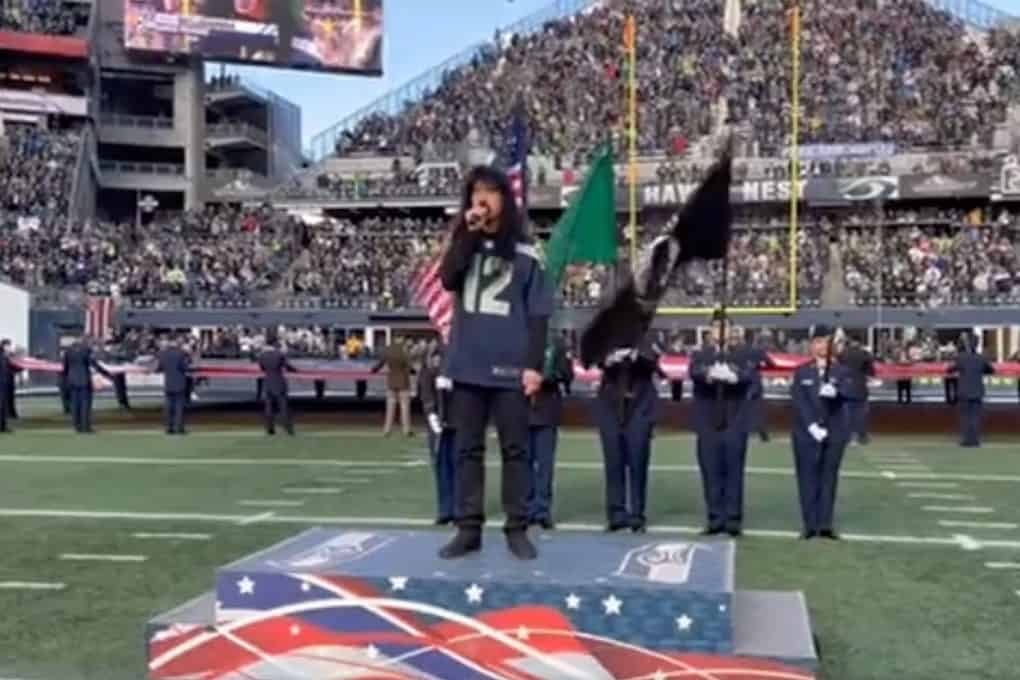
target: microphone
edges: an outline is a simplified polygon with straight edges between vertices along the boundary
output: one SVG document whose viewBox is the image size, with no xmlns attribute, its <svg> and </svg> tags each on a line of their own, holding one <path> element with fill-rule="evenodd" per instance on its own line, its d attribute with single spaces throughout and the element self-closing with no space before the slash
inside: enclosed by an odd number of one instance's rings
<svg viewBox="0 0 1020 680">
<path fill-rule="evenodd" d="M 465 221 L 468 227 L 473 229 L 481 227 L 488 218 L 490 213 L 487 205 L 483 205 L 478 208 L 472 208 L 465 213 Z"/>
</svg>

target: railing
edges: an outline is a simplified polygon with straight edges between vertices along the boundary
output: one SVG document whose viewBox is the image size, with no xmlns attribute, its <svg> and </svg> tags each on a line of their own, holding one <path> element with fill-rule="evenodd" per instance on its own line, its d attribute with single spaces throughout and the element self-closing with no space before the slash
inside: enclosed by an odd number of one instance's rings
<svg viewBox="0 0 1020 680">
<path fill-rule="evenodd" d="M 332 153 L 337 140 L 343 132 L 354 128 L 362 119 L 377 113 L 392 115 L 401 112 L 407 104 L 418 101 L 438 87 L 447 73 L 467 65 L 478 55 L 494 47 L 490 40 L 474 45 L 451 57 L 426 72 L 351 114 L 325 130 L 313 136 L 308 154 L 314 160 L 319 161 Z M 501 34 L 529 34 L 541 29 L 546 22 L 567 18 L 601 0 L 555 0 L 555 2 L 500 30 Z"/>
<path fill-rule="evenodd" d="M 207 126 L 206 133 L 207 138 L 241 138 L 251 140 L 264 146 L 268 143 L 268 136 L 264 131 L 245 123 L 224 123 Z"/>
<path fill-rule="evenodd" d="M 100 116 L 100 123 L 105 126 L 127 127 L 149 129 L 159 129 L 172 130 L 174 126 L 172 118 L 152 116 L 142 116 L 110 113 L 104 111 Z"/>
<path fill-rule="evenodd" d="M 253 94 L 267 101 L 273 98 L 273 93 L 269 90 L 260 86 L 246 78 L 240 78 L 232 76 L 225 81 L 217 78 L 206 82 L 207 91 L 211 93 L 241 91 L 248 90 Z"/>
<path fill-rule="evenodd" d="M 183 176 L 185 172 L 184 164 L 138 162 L 107 161 L 100 160 L 99 167 L 101 172 L 119 173 L 128 174 L 140 174 L 172 176 Z"/>
</svg>

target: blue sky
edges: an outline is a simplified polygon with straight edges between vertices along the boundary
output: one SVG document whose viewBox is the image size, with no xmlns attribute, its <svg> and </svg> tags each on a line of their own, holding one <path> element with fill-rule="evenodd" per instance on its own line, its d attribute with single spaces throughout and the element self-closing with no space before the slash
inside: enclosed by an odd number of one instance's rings
<svg viewBox="0 0 1020 680">
<path fill-rule="evenodd" d="M 352 112 L 426 71 L 432 66 L 470 46 L 491 37 L 496 28 L 511 23 L 551 4 L 552 0 L 384 0 L 385 22 L 384 57 L 384 76 L 380 78 L 353 77 L 259 68 L 230 68 L 257 83 L 297 103 L 302 108 L 304 140 Z M 988 4 L 1020 17 L 1020 0 L 986 0 Z M 217 67 L 210 65 L 208 70 L 215 71 Z"/>
</svg>

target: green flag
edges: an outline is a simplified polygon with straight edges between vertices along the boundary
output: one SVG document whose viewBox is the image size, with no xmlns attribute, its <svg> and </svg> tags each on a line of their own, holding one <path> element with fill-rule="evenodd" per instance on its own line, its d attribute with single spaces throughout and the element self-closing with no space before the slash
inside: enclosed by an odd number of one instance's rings
<svg viewBox="0 0 1020 680">
<path fill-rule="evenodd" d="M 559 293 L 567 266 L 576 263 L 611 264 L 617 260 L 617 230 L 613 157 L 611 147 L 607 144 L 597 148 L 581 189 L 573 196 L 569 206 L 555 226 L 544 250 L 547 275 Z M 554 326 L 550 322 L 546 350 L 544 373 L 546 377 L 553 378 L 554 358 Z"/>
<path fill-rule="evenodd" d="M 602 145 L 596 152 L 582 187 L 572 198 L 569 207 L 554 227 L 545 249 L 545 256 L 547 273 L 558 289 L 567 265 L 574 263 L 614 263 L 617 258 L 617 231 L 613 159 L 610 145 Z"/>
</svg>

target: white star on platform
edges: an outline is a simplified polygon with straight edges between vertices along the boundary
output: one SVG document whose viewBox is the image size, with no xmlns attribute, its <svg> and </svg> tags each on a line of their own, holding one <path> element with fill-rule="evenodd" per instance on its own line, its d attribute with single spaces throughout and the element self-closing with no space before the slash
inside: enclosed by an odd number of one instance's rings
<svg viewBox="0 0 1020 680">
<path fill-rule="evenodd" d="M 300 634 L 301 630 L 299 626 L 295 625 L 294 625 L 290 627 L 290 632 L 292 636 L 297 636 Z"/>
<path fill-rule="evenodd" d="M 573 593 L 570 593 L 565 599 L 567 609 L 572 610 L 578 610 L 582 599 Z"/>
<path fill-rule="evenodd" d="M 300 590 L 303 592 L 309 592 L 311 588 L 310 584 L 306 582 L 302 582 L 300 586 Z"/>
<path fill-rule="evenodd" d="M 370 644 L 366 649 L 365 652 L 369 659 L 373 660 L 379 657 L 380 653 L 378 649 L 373 645 Z"/>
<path fill-rule="evenodd" d="M 245 576 L 236 583 L 239 589 L 239 594 L 244 595 L 253 595 L 255 584 L 249 577 Z"/>
<path fill-rule="evenodd" d="M 657 669 L 653 675 L 651 676 L 651 680 L 667 680 L 667 676 L 661 669 Z"/>
<path fill-rule="evenodd" d="M 392 591 L 401 591 L 405 590 L 408 582 L 408 577 L 390 577 L 389 580 L 390 586 Z"/>
<path fill-rule="evenodd" d="M 530 634 L 528 630 L 525 626 L 520 626 L 516 632 L 516 637 L 520 640 L 524 641 L 529 639 Z"/>
<path fill-rule="evenodd" d="M 618 615 L 621 613 L 621 609 L 623 602 L 614 595 L 612 594 L 601 602 L 605 610 L 605 615 Z"/>
<path fill-rule="evenodd" d="M 676 624 L 679 631 L 684 632 L 689 631 L 694 622 L 691 618 L 685 614 L 680 617 L 676 619 Z"/>
<path fill-rule="evenodd" d="M 481 603 L 484 592 L 484 589 L 474 583 L 464 591 L 469 603 Z"/>
</svg>

